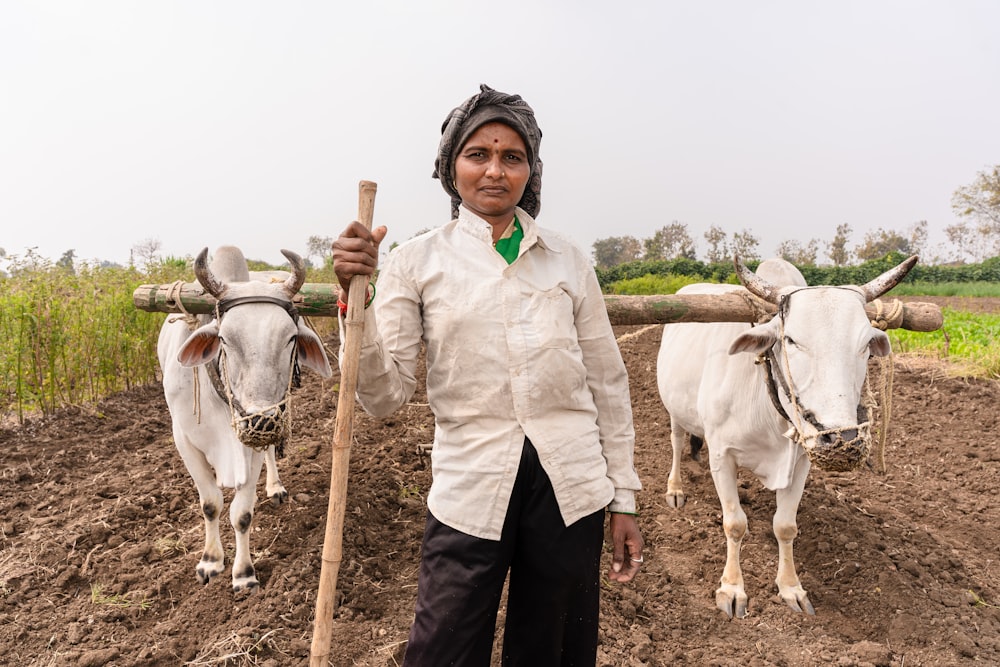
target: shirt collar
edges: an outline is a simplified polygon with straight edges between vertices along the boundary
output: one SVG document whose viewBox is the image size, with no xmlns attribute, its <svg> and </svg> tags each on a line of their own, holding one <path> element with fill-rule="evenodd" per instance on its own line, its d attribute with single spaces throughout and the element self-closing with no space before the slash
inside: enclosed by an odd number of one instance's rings
<svg viewBox="0 0 1000 667">
<path fill-rule="evenodd" d="M 523 233 L 522 248 L 529 248 L 537 244 L 549 251 L 553 250 L 552 246 L 545 242 L 546 230 L 541 229 L 533 218 L 525 211 L 519 207 L 515 207 L 515 214 L 522 228 Z M 458 227 L 475 237 L 481 239 L 486 243 L 492 245 L 492 226 L 463 205 L 459 206 Z M 505 233 L 509 232 L 511 227 Z"/>
</svg>

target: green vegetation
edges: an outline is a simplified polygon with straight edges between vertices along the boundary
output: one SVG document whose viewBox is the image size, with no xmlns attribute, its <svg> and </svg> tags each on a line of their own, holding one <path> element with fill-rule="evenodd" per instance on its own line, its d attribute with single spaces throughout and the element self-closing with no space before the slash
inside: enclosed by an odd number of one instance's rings
<svg viewBox="0 0 1000 667">
<path fill-rule="evenodd" d="M 131 295 L 139 284 L 165 284 L 178 280 L 193 281 L 190 259 L 174 258 L 148 263 L 145 269 L 49 262 L 29 252 L 24 258 L 9 258 L 6 275 L 0 276 L 0 418 L 23 420 L 31 414 L 47 414 L 66 405 L 91 405 L 109 394 L 157 381 L 159 372 L 155 351 L 158 332 L 167 315 L 136 310 Z M 945 308 L 943 330 L 927 333 L 896 330 L 890 332 L 896 351 L 950 360 L 963 375 L 1000 378 L 1000 315 L 975 314 Z M 692 282 L 735 282 L 732 264 L 682 259 L 635 262 L 597 271 L 605 292 L 616 294 L 670 294 Z M 1000 257 L 975 265 L 941 267 L 917 265 L 909 277 L 889 295 L 922 295 L 1000 297 Z M 854 267 L 801 267 L 809 284 L 854 284 L 867 281 L 905 258 L 893 255 Z M 336 280 L 328 261 L 309 271 L 308 282 L 329 283 Z M 314 318 L 310 322 L 323 339 L 335 330 L 333 318 Z M 281 268 L 254 263 L 254 269 Z"/>
<path fill-rule="evenodd" d="M 596 272 L 603 289 L 608 290 L 611 284 L 621 280 L 637 278 L 647 275 L 676 275 L 696 277 L 702 282 L 731 282 L 734 271 L 731 261 L 709 263 L 687 258 L 679 258 L 668 260 L 644 260 L 629 262 L 606 268 L 597 267 Z M 994 257 L 978 264 L 948 265 L 935 266 L 918 263 L 910 272 L 898 290 L 906 289 L 907 285 L 933 285 L 995 283 L 995 289 L 1000 290 L 1000 257 Z M 817 266 L 797 265 L 809 285 L 830 285 L 863 284 L 908 258 L 903 253 L 891 253 L 879 259 L 870 260 L 858 265 L 842 266 Z M 759 265 L 759 261 L 747 261 L 747 267 L 753 270 Z"/>
<path fill-rule="evenodd" d="M 153 604 L 146 598 L 137 601 L 131 599 L 128 594 L 104 594 L 102 585 L 98 584 L 91 584 L 91 600 L 93 604 L 125 608 L 138 607 L 143 610 L 149 609 Z"/>
<path fill-rule="evenodd" d="M 180 276 L 175 267 L 158 268 L 150 274 L 140 274 L 135 268 L 80 266 L 75 268 L 55 265 L 30 253 L 25 258 L 14 261 L 9 268 L 9 275 L 0 279 L 0 414 L 14 413 L 22 422 L 26 414 L 39 411 L 46 414 L 61 406 L 89 404 L 108 394 L 153 381 L 156 375 L 155 349 L 158 329 L 165 316 L 137 311 L 132 302 L 132 291 L 143 282 L 171 282 Z"/>
<path fill-rule="evenodd" d="M 696 277 L 672 274 L 660 275 L 648 274 L 640 277 L 623 279 L 610 284 L 604 293 L 619 295 L 640 295 L 673 294 L 683 286 L 704 281 Z"/>
<path fill-rule="evenodd" d="M 399 483 L 399 499 L 416 498 L 421 498 L 421 490 L 419 485 L 412 485 L 414 484 L 406 485 Z"/>
<path fill-rule="evenodd" d="M 899 285 L 892 291 L 892 295 L 901 296 L 938 296 L 961 297 L 1000 297 L 1000 283 L 979 281 L 975 282 L 963 283 L 948 282 L 936 283 L 922 282 L 906 283 Z"/>
<path fill-rule="evenodd" d="M 168 557 L 170 556 L 187 554 L 188 552 L 181 539 L 174 537 L 162 537 L 156 540 L 156 548 L 158 553 L 162 556 Z"/>
<path fill-rule="evenodd" d="M 159 378 L 156 351 L 158 332 L 167 315 L 137 310 L 131 298 L 136 287 L 143 284 L 167 284 L 179 280 L 194 281 L 189 259 L 171 258 L 146 264 L 145 271 L 133 267 L 55 264 L 29 251 L 25 257 L 9 257 L 6 274 L 0 274 L 0 418 L 16 418 L 20 423 L 31 414 L 48 414 L 66 405 L 91 405 L 109 394 L 154 382 Z M 322 337 L 333 329 L 335 322 L 315 322 Z M 328 274 L 307 277 L 310 282 L 330 282 Z M 281 269 L 252 261 L 253 270 Z"/>
<path fill-rule="evenodd" d="M 1000 608 L 1000 606 L 989 603 L 976 592 L 970 588 L 967 592 L 967 596 L 972 606 L 977 607 Z"/>
<path fill-rule="evenodd" d="M 973 313 L 949 308 L 942 308 L 943 326 L 939 331 L 922 333 L 896 329 L 888 332 L 895 352 L 911 354 L 949 360 L 953 365 L 954 372 L 962 376 L 1000 379 L 1000 314 Z"/>
</svg>

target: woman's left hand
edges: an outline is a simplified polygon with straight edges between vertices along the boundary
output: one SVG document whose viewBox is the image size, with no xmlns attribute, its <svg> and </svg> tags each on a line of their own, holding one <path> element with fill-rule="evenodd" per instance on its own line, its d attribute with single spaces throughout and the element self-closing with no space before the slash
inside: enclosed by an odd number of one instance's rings
<svg viewBox="0 0 1000 667">
<path fill-rule="evenodd" d="M 610 518 L 610 530 L 613 543 L 613 559 L 608 575 L 611 580 L 620 583 L 626 583 L 632 580 L 638 572 L 643 562 L 643 550 L 644 542 L 639 530 L 635 516 L 631 515 L 612 512 Z"/>
</svg>

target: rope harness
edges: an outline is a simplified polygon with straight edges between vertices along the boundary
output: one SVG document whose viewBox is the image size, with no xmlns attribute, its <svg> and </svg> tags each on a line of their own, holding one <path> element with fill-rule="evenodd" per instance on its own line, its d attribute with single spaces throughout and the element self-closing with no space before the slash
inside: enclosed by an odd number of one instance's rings
<svg viewBox="0 0 1000 667">
<path fill-rule="evenodd" d="M 875 383 L 878 390 L 878 398 L 871 390 L 871 377 L 866 378 L 866 389 L 868 393 L 868 399 L 873 406 L 873 411 L 881 408 L 879 435 L 879 461 L 880 471 L 884 474 L 886 470 L 885 456 L 888 428 L 891 421 L 892 405 L 892 390 L 894 375 L 894 357 L 890 348 L 890 354 L 883 358 L 879 358 L 879 381 Z M 883 331 L 889 328 L 898 328 L 902 326 L 903 316 L 903 303 L 896 298 L 887 309 L 881 300 L 877 299 L 872 302 L 876 309 L 876 315 L 872 322 L 873 326 Z"/>
<path fill-rule="evenodd" d="M 880 468 L 885 471 L 884 453 L 891 406 L 890 401 L 892 368 L 891 351 L 887 363 L 883 365 L 879 390 L 881 401 L 876 398 L 870 375 L 866 373 L 864 394 L 857 408 L 857 424 L 843 427 L 825 428 L 816 420 L 812 413 L 801 406 L 791 378 L 787 347 L 783 343 L 785 336 L 785 320 L 791 296 L 800 290 L 796 290 L 780 297 L 778 312 L 780 328 L 779 343 L 758 355 L 755 363 L 764 367 L 768 394 L 773 405 L 780 416 L 792 425 L 784 435 L 802 446 L 811 460 L 824 470 L 847 471 L 855 469 L 868 460 L 872 438 L 872 414 L 879 412 L 879 404 L 882 404 L 879 435 Z M 889 316 L 882 317 L 883 307 L 880 301 L 876 300 L 877 315 L 871 326 L 884 330 L 902 316 L 902 304 L 897 300 Z M 780 344 L 786 373 L 781 371 L 781 365 L 776 362 L 773 348 Z M 785 411 L 778 393 L 779 387 L 792 408 L 792 417 Z M 803 432 L 803 422 L 810 424 L 816 432 L 810 441 Z M 830 444 L 821 447 L 816 444 L 819 437 L 835 435 Z M 848 439 L 843 436 L 851 431 L 854 435 Z"/>
<path fill-rule="evenodd" d="M 215 390 L 229 405 L 232 424 L 238 438 L 244 445 L 263 452 L 271 446 L 275 446 L 275 454 L 279 457 L 283 455 L 284 446 L 291 434 L 290 411 L 291 388 L 300 386 L 300 370 L 297 358 L 297 346 L 293 346 L 290 359 L 289 380 L 283 397 L 278 403 L 249 414 L 233 394 L 226 358 L 225 349 L 223 344 L 216 362 L 208 365 L 208 374 Z M 297 326 L 299 318 L 298 312 L 292 301 L 266 296 L 249 296 L 218 300 L 214 316 L 221 323 L 223 315 L 234 307 L 252 303 L 268 303 L 282 307 Z"/>
<path fill-rule="evenodd" d="M 192 332 L 198 327 L 199 321 L 197 316 L 189 312 L 184 305 L 181 294 L 185 281 L 179 280 L 170 284 L 167 291 L 166 302 L 168 306 L 175 306 L 183 314 L 167 318 L 168 323 L 179 321 L 184 321 L 188 328 Z M 200 393 L 200 386 L 198 368 L 194 366 L 192 370 L 193 376 L 193 413 L 196 417 L 197 424 L 201 424 Z"/>
<path fill-rule="evenodd" d="M 229 405 L 231 422 L 239 440 L 246 446 L 261 452 L 274 445 L 277 458 L 283 456 L 284 446 L 291 434 L 290 411 L 291 389 L 301 387 L 301 373 L 297 357 L 297 346 L 293 347 L 290 362 L 289 381 L 283 397 L 278 403 L 249 414 L 232 392 L 224 345 L 222 345 L 217 358 L 205 365 L 206 373 L 216 394 Z M 291 301 L 267 296 L 248 296 L 218 300 L 213 317 L 221 323 L 224 314 L 236 306 L 252 303 L 266 303 L 281 306 L 297 325 L 300 315 Z M 200 387 L 198 370 L 196 366 L 193 370 L 193 411 L 201 424 Z M 198 326 L 197 317 L 186 311 L 179 297 L 175 302 L 184 315 L 173 317 L 170 321 L 183 319 L 191 331 Z M 178 294 L 183 281 L 171 284 L 171 294 Z"/>
</svg>

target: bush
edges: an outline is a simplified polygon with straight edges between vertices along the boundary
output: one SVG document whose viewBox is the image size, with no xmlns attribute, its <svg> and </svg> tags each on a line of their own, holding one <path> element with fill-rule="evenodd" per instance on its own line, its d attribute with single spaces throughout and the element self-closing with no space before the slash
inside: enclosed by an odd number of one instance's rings
<svg viewBox="0 0 1000 667">
<path fill-rule="evenodd" d="M 688 259 L 645 261 L 631 262 L 608 268 L 595 270 L 603 290 L 608 293 L 614 283 L 648 276 L 687 276 L 693 282 L 737 283 L 733 266 L 730 262 L 710 264 Z M 945 266 L 930 266 L 917 263 L 904 280 L 902 285 L 924 284 L 929 285 L 968 283 L 997 283 L 995 294 L 1000 294 L 1000 256 L 977 264 Z M 860 285 L 869 281 L 908 258 L 901 253 L 893 252 L 882 258 L 851 266 L 797 266 L 809 285 Z M 759 262 L 748 262 L 747 267 L 755 270 Z"/>
<path fill-rule="evenodd" d="M 689 276 L 670 274 L 659 276 L 648 274 L 643 277 L 620 280 L 610 285 L 607 293 L 621 295 L 641 295 L 674 294 L 677 290 L 686 285 L 702 281 L 697 278 Z"/>
<path fill-rule="evenodd" d="M 141 283 L 173 282 L 184 274 L 177 266 L 156 267 L 149 273 L 141 273 L 134 268 L 82 265 L 72 268 L 56 266 L 30 252 L 23 259 L 13 258 L 9 275 L 0 279 L 0 414 L 14 413 L 21 422 L 31 412 L 49 413 L 61 406 L 92 403 L 110 393 L 154 381 L 157 376 L 156 346 L 158 331 L 166 315 L 139 311 L 132 302 L 132 292 Z"/>
</svg>

